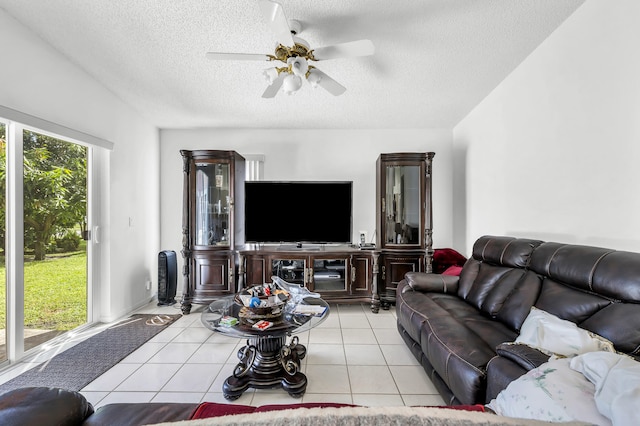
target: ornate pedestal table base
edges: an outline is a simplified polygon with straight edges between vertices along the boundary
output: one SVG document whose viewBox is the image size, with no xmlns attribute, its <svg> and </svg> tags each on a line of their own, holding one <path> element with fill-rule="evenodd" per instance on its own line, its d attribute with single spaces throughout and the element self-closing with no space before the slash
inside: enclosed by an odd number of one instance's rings
<svg viewBox="0 0 640 426">
<path fill-rule="evenodd" d="M 293 397 L 298 398 L 302 397 L 306 391 L 307 379 L 305 375 L 300 372 L 300 361 L 306 354 L 306 348 L 299 341 L 297 337 L 293 337 L 290 344 L 286 345 L 286 336 L 278 337 L 253 337 L 247 340 L 247 345 L 241 348 L 237 354 L 240 361 L 234 370 L 233 375 L 227 378 L 223 385 L 223 392 L 225 399 L 234 400 L 238 398 L 249 388 L 265 389 L 281 387 Z"/>
<path fill-rule="evenodd" d="M 287 303 L 277 309 L 271 308 L 265 312 L 259 311 L 260 307 L 252 310 L 245 306 L 238 296 L 228 296 L 212 302 L 201 315 L 202 324 L 208 329 L 227 336 L 246 339 L 247 344 L 238 351 L 239 362 L 234 369 L 232 376 L 228 377 L 222 387 L 224 397 L 229 400 L 236 400 L 249 388 L 263 389 L 274 388 L 282 388 L 294 398 L 299 398 L 304 395 L 307 385 L 307 378 L 301 371 L 300 361 L 306 356 L 306 348 L 300 343 L 296 334 L 306 332 L 322 323 L 329 316 L 329 305 L 316 294 L 298 286 L 284 282 L 278 284 L 280 288 L 286 288 L 290 297 Z"/>
</svg>

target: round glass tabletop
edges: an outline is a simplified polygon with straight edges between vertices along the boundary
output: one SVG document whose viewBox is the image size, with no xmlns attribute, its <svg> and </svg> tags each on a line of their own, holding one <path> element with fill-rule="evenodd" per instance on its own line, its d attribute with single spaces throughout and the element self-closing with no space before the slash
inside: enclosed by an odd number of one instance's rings
<svg viewBox="0 0 640 426">
<path fill-rule="evenodd" d="M 291 301 L 285 305 L 280 313 L 268 315 L 255 315 L 249 310 L 236 302 L 234 295 L 222 298 L 211 303 L 201 314 L 201 322 L 209 329 L 233 337 L 241 338 L 276 337 L 301 333 L 309 330 L 323 322 L 328 316 L 330 311 L 328 303 L 319 297 L 307 297 L 298 303 Z"/>
</svg>

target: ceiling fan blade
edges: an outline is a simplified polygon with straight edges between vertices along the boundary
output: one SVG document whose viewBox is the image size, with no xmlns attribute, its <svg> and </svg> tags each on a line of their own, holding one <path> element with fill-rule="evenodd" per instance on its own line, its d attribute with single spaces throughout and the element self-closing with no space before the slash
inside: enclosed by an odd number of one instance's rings
<svg viewBox="0 0 640 426">
<path fill-rule="evenodd" d="M 278 75 L 278 76 L 273 82 L 272 84 L 267 87 L 262 96 L 264 98 L 274 98 L 280 89 L 283 83 L 286 73 L 282 73 Z"/>
<path fill-rule="evenodd" d="M 371 40 L 364 39 L 356 41 L 343 43 L 334 45 L 317 48 L 313 50 L 313 55 L 316 60 L 323 60 L 341 58 L 373 55 L 375 51 L 375 48 Z"/>
<path fill-rule="evenodd" d="M 261 54 L 230 53 L 209 52 L 205 54 L 207 58 L 213 60 L 252 60 L 269 61 L 270 59 L 269 55 Z"/>
<path fill-rule="evenodd" d="M 295 45 L 286 16 L 282 7 L 279 3 L 267 0 L 260 0 L 260 8 L 270 27 L 276 36 L 278 42 L 283 45 L 290 47 Z"/>
<path fill-rule="evenodd" d="M 334 80 L 326 74 L 316 68 L 312 68 L 309 72 L 308 82 L 309 80 L 312 85 L 316 85 L 322 87 L 334 96 L 338 96 L 342 94 L 346 91 L 346 88 Z"/>
</svg>

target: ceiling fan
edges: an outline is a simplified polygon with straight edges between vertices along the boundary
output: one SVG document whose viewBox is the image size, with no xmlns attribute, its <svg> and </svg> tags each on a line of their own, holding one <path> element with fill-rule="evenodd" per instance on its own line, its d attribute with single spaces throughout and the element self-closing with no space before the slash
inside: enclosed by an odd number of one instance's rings
<svg viewBox="0 0 640 426">
<path fill-rule="evenodd" d="M 293 94 L 300 89 L 304 80 L 308 81 L 312 87 L 321 87 L 336 96 L 341 95 L 347 89 L 310 63 L 318 61 L 349 57 L 368 56 L 374 53 L 374 44 L 368 39 L 343 43 L 312 49 L 306 41 L 296 36 L 302 30 L 299 22 L 294 20 L 288 21 L 282 7 L 279 3 L 268 0 L 258 0 L 261 11 L 275 35 L 278 43 L 273 54 L 255 54 L 210 52 L 206 54 L 207 58 L 214 60 L 261 60 L 282 62 L 284 66 L 265 69 L 263 73 L 269 84 L 261 97 L 266 98 L 274 98 L 281 88 L 286 94 Z"/>
</svg>

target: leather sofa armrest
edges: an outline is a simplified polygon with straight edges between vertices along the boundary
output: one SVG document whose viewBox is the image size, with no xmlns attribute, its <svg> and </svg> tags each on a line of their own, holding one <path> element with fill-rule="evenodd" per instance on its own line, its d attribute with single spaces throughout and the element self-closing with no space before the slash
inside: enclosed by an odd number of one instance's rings
<svg viewBox="0 0 640 426">
<path fill-rule="evenodd" d="M 502 343 L 496 347 L 497 356 L 493 357 L 488 363 L 486 368 L 487 374 L 486 401 L 484 402 L 488 403 L 493 399 L 512 382 L 532 369 L 537 367 L 548 361 L 549 355 L 542 352 L 534 348 L 523 344 L 507 343 Z"/>
<path fill-rule="evenodd" d="M 93 407 L 80 393 L 57 388 L 41 387 L 26 387 L 13 390 L 0 395 L 0 425 L 81 425 L 94 411 Z"/>
<path fill-rule="evenodd" d="M 405 279 L 407 286 L 402 289 L 403 294 L 408 291 L 431 292 L 449 293 L 450 294 L 457 293 L 458 289 L 459 276 L 444 275 L 420 272 L 409 272 L 405 274 Z"/>
<path fill-rule="evenodd" d="M 524 344 L 502 343 L 496 347 L 496 352 L 497 354 L 514 362 L 528 371 L 538 367 L 549 360 L 550 356 L 530 346 Z"/>
<path fill-rule="evenodd" d="M 496 398 L 501 391 L 507 388 L 510 383 L 529 371 L 518 364 L 505 357 L 499 356 L 495 356 L 487 363 L 487 381 L 485 401 L 487 403 Z"/>
</svg>

